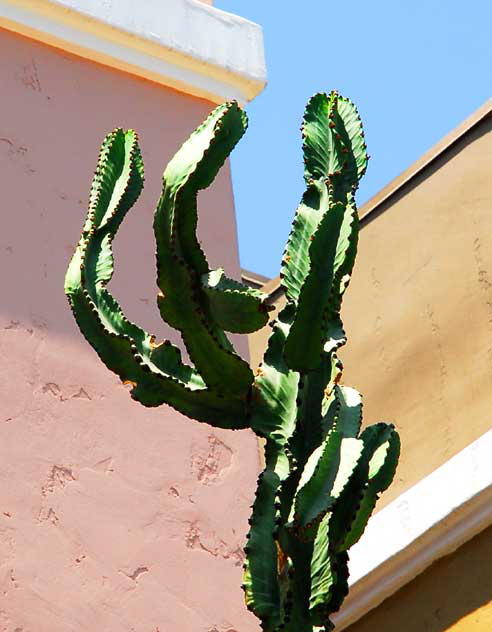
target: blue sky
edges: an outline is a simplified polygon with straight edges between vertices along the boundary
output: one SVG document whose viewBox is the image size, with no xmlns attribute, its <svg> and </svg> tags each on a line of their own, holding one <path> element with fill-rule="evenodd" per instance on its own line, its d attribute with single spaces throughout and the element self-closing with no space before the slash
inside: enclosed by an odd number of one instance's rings
<svg viewBox="0 0 492 632">
<path fill-rule="evenodd" d="M 216 7 L 242 16 L 263 25 L 269 85 L 247 108 L 250 124 L 246 135 L 234 151 L 232 165 L 242 266 L 269 276 L 276 275 L 294 211 L 303 191 L 301 148 L 299 128 L 305 103 L 313 93 L 335 89 L 355 102 L 363 119 L 371 161 L 358 193 L 358 203 L 362 204 L 492 96 L 492 0 L 412 0 L 393 0 L 334 2 L 327 0 L 282 1 L 278 0 L 215 0 Z"/>
</svg>

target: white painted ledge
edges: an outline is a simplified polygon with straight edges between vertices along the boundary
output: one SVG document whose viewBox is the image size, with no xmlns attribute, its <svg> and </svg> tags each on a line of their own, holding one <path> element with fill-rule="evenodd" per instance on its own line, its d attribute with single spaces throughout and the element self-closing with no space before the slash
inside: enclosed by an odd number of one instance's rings
<svg viewBox="0 0 492 632">
<path fill-rule="evenodd" d="M 244 103 L 254 98 L 266 85 L 266 74 L 262 30 L 259 25 L 196 0 L 0 0 L 0 26 L 70 52 L 217 103 L 231 99 Z"/>
<path fill-rule="evenodd" d="M 350 592 L 341 611 L 334 618 L 338 631 L 346 628 L 414 578 L 436 560 L 454 551 L 467 541 L 492 524 L 492 430 L 471 444 L 375 515 L 370 521 L 362 538 L 351 550 L 350 571 Z"/>
</svg>

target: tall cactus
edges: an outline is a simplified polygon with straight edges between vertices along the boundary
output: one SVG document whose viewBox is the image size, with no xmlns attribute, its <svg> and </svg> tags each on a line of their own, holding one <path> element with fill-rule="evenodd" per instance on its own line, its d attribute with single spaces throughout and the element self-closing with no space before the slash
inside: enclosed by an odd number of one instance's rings
<svg viewBox="0 0 492 632">
<path fill-rule="evenodd" d="M 341 384 L 342 366 L 336 351 L 347 341 L 339 313 L 343 295 L 349 283 L 357 248 L 358 220 L 354 194 L 368 161 L 360 119 L 353 104 L 335 92 L 315 95 L 307 104 L 302 127 L 306 189 L 296 213 L 282 262 L 281 279 L 288 303 L 275 320 L 263 362 L 254 375 L 248 364 L 236 353 L 225 332 L 252 333 L 267 324 L 269 308 L 264 294 L 226 277 L 222 269 L 211 270 L 197 238 L 197 192 L 210 184 L 247 127 L 246 116 L 234 101 L 217 107 L 189 138 L 167 166 L 154 221 L 157 263 L 158 305 L 162 318 L 180 332 L 193 366 L 183 363 L 179 349 L 167 341 L 161 342 L 127 319 L 107 287 L 113 272 L 112 239 L 143 188 L 143 166 L 135 132 L 116 129 L 104 139 L 91 191 L 88 216 L 77 248 L 66 274 L 65 290 L 78 325 L 105 364 L 131 386 L 131 396 L 145 406 L 170 405 L 187 416 L 220 428 L 240 429 L 249 427 L 265 441 L 265 470 L 259 475 L 248 537 L 243 588 L 247 607 L 259 617 L 263 631 L 308 632 L 334 629 L 329 615 L 339 609 L 348 591 L 348 548 L 359 539 L 380 493 L 392 482 L 399 455 L 399 438 L 392 424 L 379 423 L 361 432 L 362 404 L 358 391 Z"/>
</svg>

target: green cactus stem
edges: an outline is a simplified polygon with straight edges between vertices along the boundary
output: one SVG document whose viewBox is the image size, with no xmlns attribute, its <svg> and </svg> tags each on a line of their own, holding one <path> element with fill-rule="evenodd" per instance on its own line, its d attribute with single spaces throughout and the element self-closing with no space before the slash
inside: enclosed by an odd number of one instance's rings
<svg viewBox="0 0 492 632">
<path fill-rule="evenodd" d="M 340 314 L 343 295 L 349 283 L 356 256 L 359 226 L 355 193 L 368 161 L 361 122 L 352 102 L 334 92 L 315 95 L 307 104 L 302 127 L 306 190 L 297 210 L 282 261 L 281 282 L 288 302 L 275 321 L 263 360 L 255 375 L 247 362 L 236 353 L 226 333 L 252 333 L 267 324 L 269 308 L 265 295 L 227 277 L 222 269 L 211 270 L 197 237 L 197 193 L 211 183 L 247 127 L 246 115 L 235 102 L 220 105 L 191 135 L 167 166 L 154 220 L 159 312 L 165 321 L 180 332 L 192 364 L 183 363 L 179 349 L 168 341 L 156 344 L 155 337 L 128 320 L 107 288 L 113 273 L 112 241 L 124 217 L 139 197 L 144 181 L 142 160 L 135 132 L 116 129 L 104 139 L 92 186 L 87 219 L 65 279 L 65 291 L 79 328 L 106 365 L 131 387 L 130 395 L 145 406 L 170 405 L 187 416 L 217 427 L 235 429 L 250 428 L 265 441 L 265 469 L 259 476 L 245 552 L 243 588 L 247 607 L 260 619 L 263 632 L 310 632 L 334 630 L 329 617 L 340 608 L 348 591 L 348 550 L 361 536 L 380 494 L 392 483 L 401 447 L 394 425 L 382 423 L 362 429 L 362 401 L 359 392 L 341 383 L 342 366 L 336 351 L 347 342 Z"/>
</svg>

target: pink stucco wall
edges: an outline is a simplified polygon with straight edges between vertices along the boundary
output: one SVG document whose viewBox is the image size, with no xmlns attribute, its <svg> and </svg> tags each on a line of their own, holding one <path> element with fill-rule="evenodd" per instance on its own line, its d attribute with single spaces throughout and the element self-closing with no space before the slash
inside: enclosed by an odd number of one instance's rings
<svg viewBox="0 0 492 632">
<path fill-rule="evenodd" d="M 0 131 L 1 230 L 0 244 L 0 632 L 244 632 L 258 629 L 254 619 L 244 610 L 240 588 L 243 542 L 259 464 L 255 439 L 249 432 L 220 431 L 184 418 L 166 407 L 148 411 L 132 401 L 116 376 L 107 371 L 76 328 L 63 293 L 63 276 L 84 219 L 89 185 L 102 136 L 116 125 L 138 128 L 146 167 L 146 186 L 143 198 L 125 221 L 115 247 L 117 268 L 113 289 L 131 318 L 162 335 L 164 331 L 154 305 L 155 292 L 154 249 L 151 221 L 163 167 L 177 146 L 209 111 L 210 104 L 69 55 L 6 31 L 0 31 L 0 84 L 2 88 Z M 223 264 L 230 274 L 238 274 L 236 235 L 229 170 L 226 165 L 213 188 L 201 196 L 200 233 L 213 265 Z"/>
</svg>

